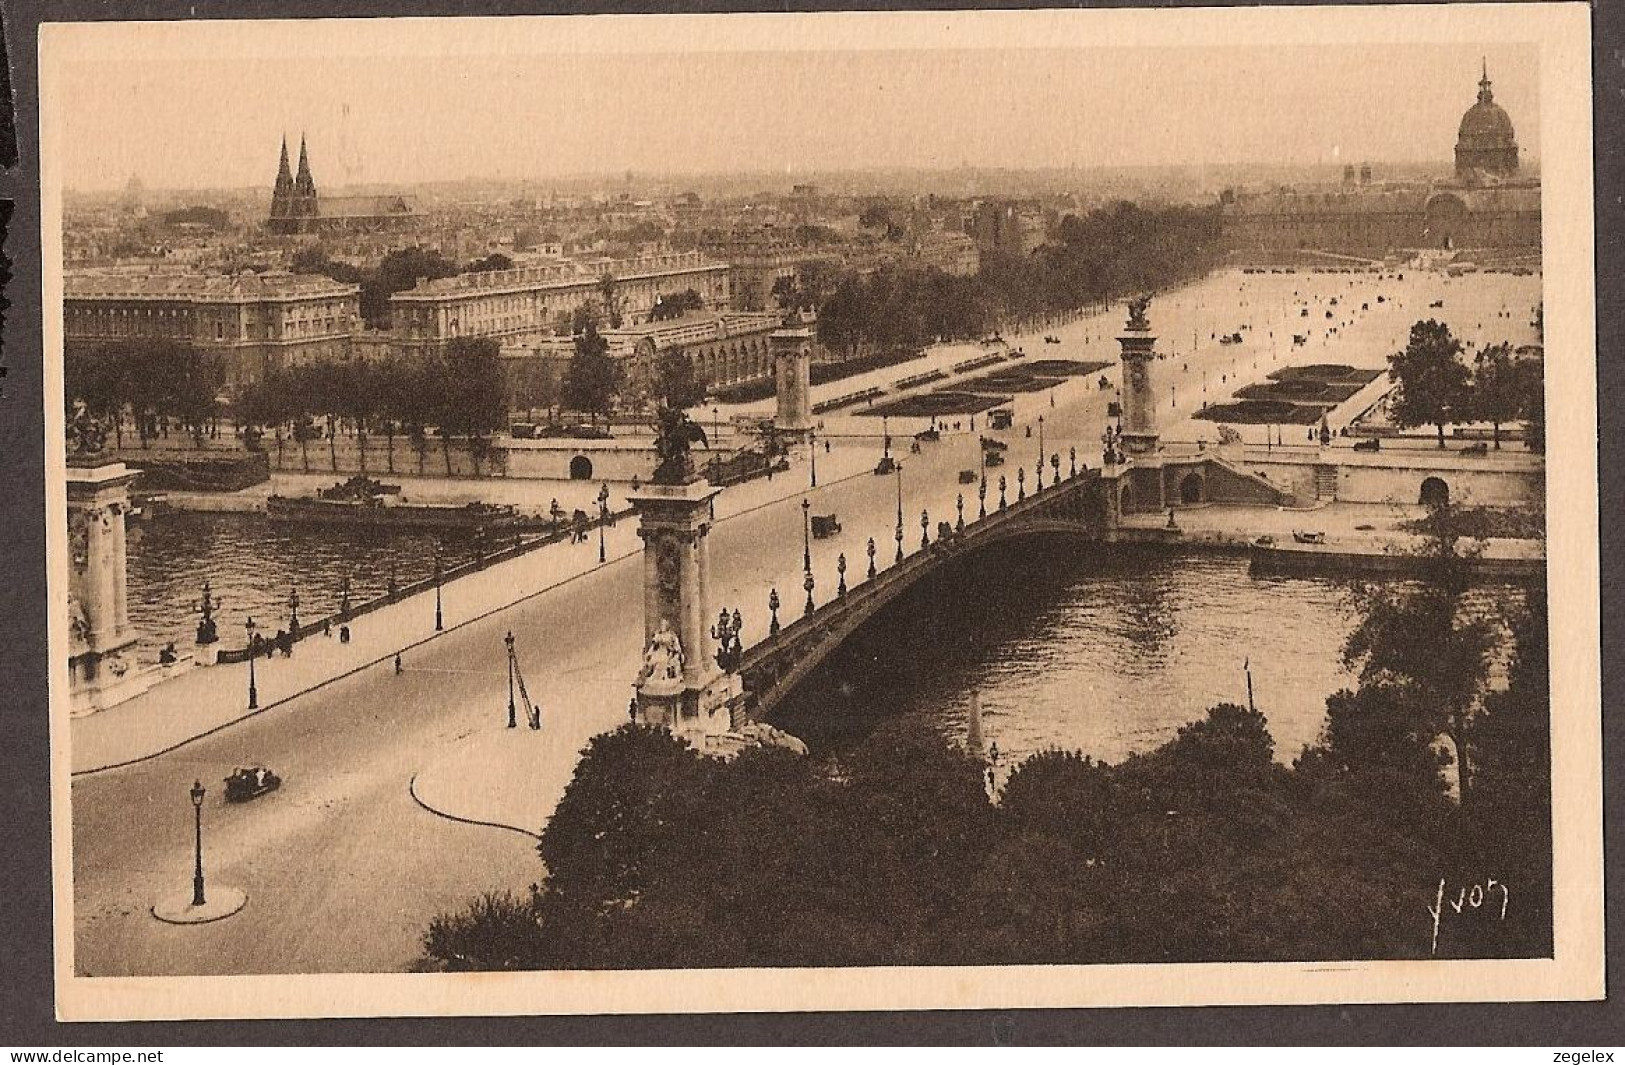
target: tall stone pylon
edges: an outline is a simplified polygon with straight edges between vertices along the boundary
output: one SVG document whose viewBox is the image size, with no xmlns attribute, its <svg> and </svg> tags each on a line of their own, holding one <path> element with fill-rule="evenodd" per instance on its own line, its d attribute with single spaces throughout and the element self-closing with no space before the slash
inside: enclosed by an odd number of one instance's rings
<svg viewBox="0 0 1625 1065">
<path fill-rule="evenodd" d="M 805 439 L 813 429 L 810 395 L 810 366 L 814 331 L 801 320 L 799 314 L 792 312 L 781 328 L 770 334 L 770 348 L 773 357 L 777 406 L 773 427 L 782 436 Z"/>
<path fill-rule="evenodd" d="M 694 475 L 685 450 L 662 463 L 651 482 L 630 499 L 639 517 L 638 533 L 643 542 L 644 596 L 644 656 L 634 687 L 638 721 L 662 725 L 704 750 L 708 741 L 732 729 L 732 707 L 743 698 L 739 677 L 723 673 L 717 665 L 707 626 L 710 619 L 708 535 L 712 524 L 713 499 L 721 491 Z M 673 423 L 672 436 L 681 432 L 684 425 Z M 662 441 L 662 454 L 668 454 L 669 441 Z M 687 423 L 686 415 L 678 415 L 678 422 Z"/>
<path fill-rule="evenodd" d="M 1143 296 L 1129 302 L 1129 318 L 1123 334 L 1118 337 L 1123 368 L 1122 409 L 1122 446 L 1129 457 L 1143 457 L 1158 451 L 1159 443 L 1152 364 L 1155 360 L 1155 336 L 1151 333 L 1146 311 L 1151 297 Z"/>
<path fill-rule="evenodd" d="M 70 714 L 79 715 L 113 706 L 150 686 L 151 675 L 137 668 L 134 652 L 137 636 L 128 614 L 126 536 L 125 523 L 129 505 L 128 488 L 138 473 L 119 462 L 69 466 L 66 473 L 69 562 L 68 582 Z"/>
</svg>

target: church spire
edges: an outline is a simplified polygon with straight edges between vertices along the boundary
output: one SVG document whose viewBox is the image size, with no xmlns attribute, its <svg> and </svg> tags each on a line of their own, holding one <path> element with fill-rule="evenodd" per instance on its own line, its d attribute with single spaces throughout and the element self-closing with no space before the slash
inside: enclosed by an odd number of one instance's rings
<svg viewBox="0 0 1625 1065">
<path fill-rule="evenodd" d="M 286 136 L 284 135 L 282 141 L 279 168 L 275 183 L 275 191 L 280 194 L 291 191 L 293 186 L 293 177 L 290 169 L 288 149 Z"/>
<path fill-rule="evenodd" d="M 1481 60 L 1482 64 L 1482 75 L 1479 84 L 1478 100 L 1482 103 L 1488 103 L 1493 102 L 1493 94 L 1491 90 L 1491 83 L 1487 73 L 1487 56 Z"/>
<path fill-rule="evenodd" d="M 304 135 L 302 133 L 301 138 L 297 175 L 295 181 L 296 191 L 302 195 L 314 195 L 315 189 L 313 180 L 308 161 L 308 154 Z"/>
</svg>

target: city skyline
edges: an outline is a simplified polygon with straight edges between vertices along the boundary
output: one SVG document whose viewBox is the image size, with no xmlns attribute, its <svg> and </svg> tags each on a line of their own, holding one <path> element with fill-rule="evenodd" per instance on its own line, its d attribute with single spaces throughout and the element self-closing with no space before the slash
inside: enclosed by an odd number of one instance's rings
<svg viewBox="0 0 1625 1065">
<path fill-rule="evenodd" d="M 1497 100 L 1515 117 L 1526 162 L 1539 165 L 1540 121 L 1536 48 L 1506 44 L 1214 46 L 764 51 L 682 52 L 572 51 L 551 20 L 506 20 L 514 30 L 507 54 L 392 55 L 347 33 L 326 54 L 250 53 L 236 38 L 189 23 L 173 49 L 140 59 L 96 56 L 93 42 L 72 52 L 96 77 L 75 77 L 69 62 L 59 111 L 62 181 L 77 191 L 117 190 L 135 177 L 149 188 L 237 188 L 269 184 L 283 135 L 294 152 L 305 135 L 318 181 L 325 186 L 422 184 L 477 179 L 517 181 L 623 174 L 817 173 L 830 171 L 1288 166 L 1438 163 L 1486 62 Z M 141 118 L 96 104 L 112 98 L 142 99 Z M 477 34 L 486 19 L 448 27 L 452 36 Z"/>
</svg>

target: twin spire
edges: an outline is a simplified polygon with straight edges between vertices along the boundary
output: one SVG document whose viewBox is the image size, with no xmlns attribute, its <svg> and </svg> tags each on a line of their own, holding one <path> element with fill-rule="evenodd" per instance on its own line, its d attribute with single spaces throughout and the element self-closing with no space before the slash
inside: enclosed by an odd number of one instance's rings
<svg viewBox="0 0 1625 1065">
<path fill-rule="evenodd" d="M 310 170 L 305 136 L 301 133 L 297 178 L 290 171 L 287 139 L 285 133 L 282 139 L 278 174 L 275 189 L 280 192 L 295 192 L 303 194 L 314 194 L 315 190 L 313 178 Z"/>
</svg>

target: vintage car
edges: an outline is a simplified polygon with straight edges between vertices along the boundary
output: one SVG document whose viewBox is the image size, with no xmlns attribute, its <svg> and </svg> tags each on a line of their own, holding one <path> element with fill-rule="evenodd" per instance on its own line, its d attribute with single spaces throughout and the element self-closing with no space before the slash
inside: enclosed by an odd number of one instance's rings
<svg viewBox="0 0 1625 1065">
<path fill-rule="evenodd" d="M 230 802 L 246 802 L 279 788 L 282 782 L 278 775 L 263 767 L 256 766 L 248 768 L 237 768 L 233 774 L 224 779 L 226 800 Z"/>
<path fill-rule="evenodd" d="M 924 442 L 938 442 L 941 438 L 941 433 L 937 428 L 933 427 L 914 434 L 914 440 Z"/>
<path fill-rule="evenodd" d="M 1359 452 L 1373 452 L 1380 451 L 1381 447 L 1379 438 L 1371 438 L 1357 442 L 1353 446 L 1353 450 Z"/>
<path fill-rule="evenodd" d="M 886 455 L 880 459 L 874 469 L 875 475 L 888 475 L 896 471 L 900 465 L 891 455 Z"/>
<path fill-rule="evenodd" d="M 1295 530 L 1292 534 L 1295 542 L 1301 544 L 1325 544 L 1325 533 L 1321 531 L 1299 531 Z"/>
<path fill-rule="evenodd" d="M 997 408 L 990 411 L 988 415 L 988 425 L 991 430 L 1003 430 L 1012 428 L 1014 420 L 1014 411 L 1009 408 Z"/>
<path fill-rule="evenodd" d="M 979 475 L 977 471 L 972 469 L 965 469 L 958 472 L 958 483 L 965 485 L 977 483 L 979 479 Z"/>
<path fill-rule="evenodd" d="M 840 532 L 842 527 L 834 513 L 826 515 L 812 515 L 810 518 L 811 532 L 814 539 L 826 539 L 832 537 Z"/>
</svg>

